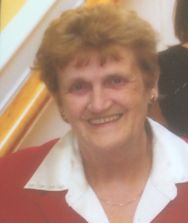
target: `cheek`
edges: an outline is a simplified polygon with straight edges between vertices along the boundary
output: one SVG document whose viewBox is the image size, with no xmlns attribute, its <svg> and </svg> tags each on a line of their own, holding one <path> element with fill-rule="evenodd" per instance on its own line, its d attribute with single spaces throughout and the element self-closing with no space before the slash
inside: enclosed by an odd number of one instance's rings
<svg viewBox="0 0 188 223">
<path fill-rule="evenodd" d="M 73 121 L 75 121 L 80 118 L 84 114 L 86 106 L 87 105 L 86 100 L 83 100 L 85 99 L 79 97 L 67 96 L 68 97 L 64 97 L 63 101 L 62 108 L 64 111 L 64 113 L 70 122 Z"/>
<path fill-rule="evenodd" d="M 125 91 L 119 94 L 114 97 L 114 100 L 117 100 L 115 101 L 128 109 L 141 109 L 146 107 L 148 103 L 148 94 L 145 90 L 141 88 L 135 88 L 137 87 L 130 89 L 123 90 Z"/>
</svg>

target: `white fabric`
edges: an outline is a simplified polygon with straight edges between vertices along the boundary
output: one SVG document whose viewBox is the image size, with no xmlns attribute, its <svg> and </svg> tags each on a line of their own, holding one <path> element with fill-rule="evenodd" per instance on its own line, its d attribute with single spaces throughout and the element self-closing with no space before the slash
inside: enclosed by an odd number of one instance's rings
<svg viewBox="0 0 188 223">
<path fill-rule="evenodd" d="M 109 223 L 109 222 L 100 203 L 91 187 L 89 186 L 85 177 L 80 155 L 75 138 L 70 131 L 64 138 L 57 142 L 47 155 L 32 177 L 25 186 L 25 188 L 36 189 L 51 191 L 58 191 L 68 189 L 66 196 L 66 200 L 69 206 L 70 206 L 77 212 L 86 219 L 88 223 Z M 187 182 L 188 180 L 188 145 L 182 140 L 157 123 L 149 119 L 149 121 L 153 134 L 153 163 L 151 173 L 139 203 L 135 214 L 133 223 L 150 223 L 155 217 L 171 200 L 175 198 L 177 194 L 176 183 Z"/>
</svg>

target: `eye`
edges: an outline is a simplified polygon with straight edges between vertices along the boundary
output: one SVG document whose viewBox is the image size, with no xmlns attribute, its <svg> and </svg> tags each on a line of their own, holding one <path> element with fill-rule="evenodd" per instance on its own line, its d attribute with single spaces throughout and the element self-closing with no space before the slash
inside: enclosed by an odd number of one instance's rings
<svg viewBox="0 0 188 223">
<path fill-rule="evenodd" d="M 124 83 L 124 79 L 120 77 L 113 77 L 111 81 L 113 84 L 118 84 L 116 85 L 123 83 Z"/>
<path fill-rule="evenodd" d="M 106 81 L 106 85 L 109 87 L 115 88 L 123 86 L 126 82 L 126 79 L 123 77 L 119 75 L 117 75 L 109 77 Z"/>
<path fill-rule="evenodd" d="M 90 87 L 88 83 L 83 81 L 77 81 L 73 83 L 72 83 L 69 89 L 69 92 L 75 94 L 82 94 L 86 93 L 89 89 Z"/>
</svg>

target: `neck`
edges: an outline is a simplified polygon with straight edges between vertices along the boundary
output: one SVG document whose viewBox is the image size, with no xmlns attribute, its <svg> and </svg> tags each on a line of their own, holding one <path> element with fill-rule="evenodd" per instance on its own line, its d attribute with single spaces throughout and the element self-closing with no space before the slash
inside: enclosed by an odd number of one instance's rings
<svg viewBox="0 0 188 223">
<path fill-rule="evenodd" d="M 135 181 L 140 178 L 144 178 L 143 176 L 147 175 L 148 178 L 149 171 L 151 167 L 152 158 L 151 146 L 151 142 L 146 135 L 142 138 L 136 143 L 132 143 L 132 145 L 129 144 L 128 148 L 124 147 L 125 148 L 115 149 L 111 151 L 103 151 L 99 153 L 90 154 L 90 156 L 83 156 L 83 160 L 85 172 L 89 183 L 92 185 L 98 185 L 107 183 L 120 182 L 130 182 L 131 184 Z"/>
<path fill-rule="evenodd" d="M 119 152 L 119 151 L 112 154 L 101 154 L 95 159 L 85 159 L 83 160 L 86 177 L 91 187 L 92 187 L 100 201 L 104 204 L 107 202 L 112 204 L 117 208 L 116 204 L 121 204 L 126 207 L 128 204 L 133 205 L 137 204 L 138 201 L 144 189 L 146 183 L 149 176 L 152 163 L 152 159 L 151 140 L 148 140 L 149 136 L 139 143 L 136 148 L 133 147 L 128 149 L 124 147 L 124 151 Z"/>
</svg>

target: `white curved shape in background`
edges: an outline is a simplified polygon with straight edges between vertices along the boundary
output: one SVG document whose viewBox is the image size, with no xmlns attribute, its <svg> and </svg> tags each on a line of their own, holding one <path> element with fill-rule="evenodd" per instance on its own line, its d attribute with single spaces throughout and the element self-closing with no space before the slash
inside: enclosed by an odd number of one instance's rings
<svg viewBox="0 0 188 223">
<path fill-rule="evenodd" d="M 4 112 L 3 111 L 26 81 L 30 72 L 30 67 L 32 66 L 35 55 L 41 40 L 43 34 L 46 28 L 52 19 L 58 16 L 60 13 L 69 8 L 77 7 L 79 5 L 83 3 L 83 0 L 47 0 L 43 1 L 43 4 L 37 0 L 28 0 L 21 9 L 18 13 L 12 20 L 3 30 L 0 37 L 0 53 L 1 51 L 0 60 L 0 71 L 1 69 L 0 78 L 0 113 Z"/>
</svg>

